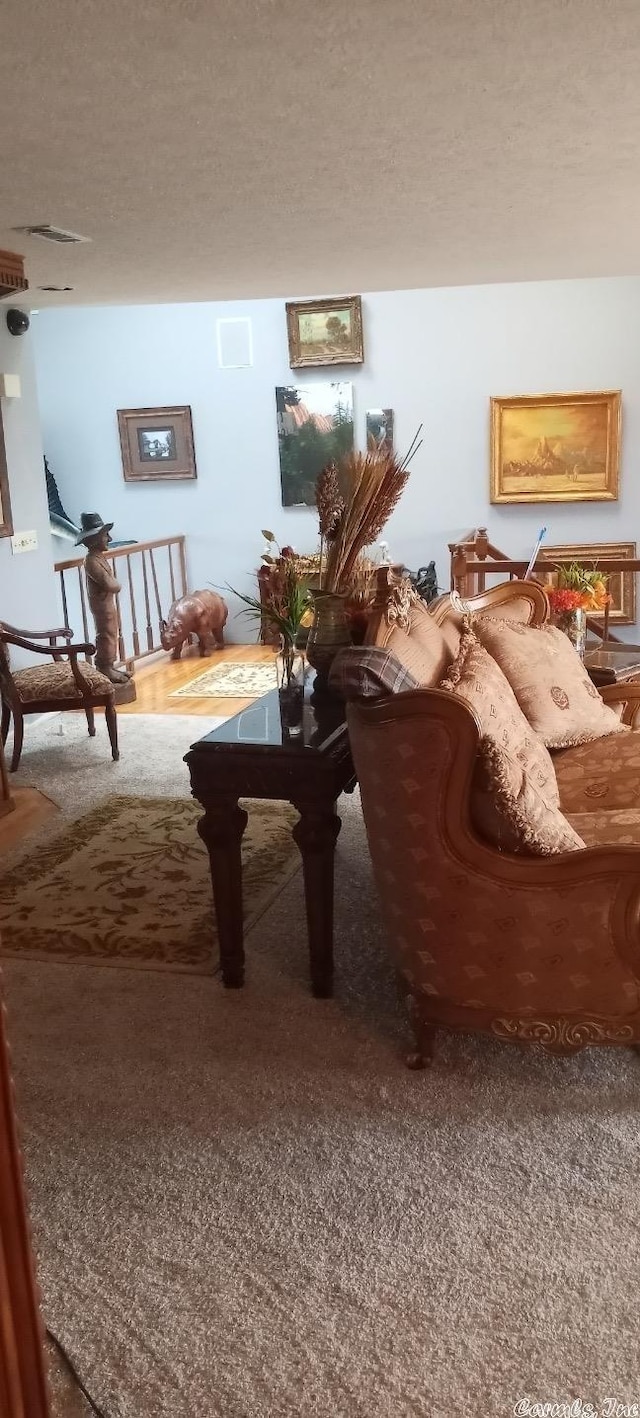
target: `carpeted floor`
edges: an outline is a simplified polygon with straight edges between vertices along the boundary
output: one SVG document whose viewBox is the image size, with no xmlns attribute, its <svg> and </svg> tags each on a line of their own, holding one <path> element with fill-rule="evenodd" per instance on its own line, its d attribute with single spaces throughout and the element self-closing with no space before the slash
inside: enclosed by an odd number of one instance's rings
<svg viewBox="0 0 640 1418">
<path fill-rule="evenodd" d="M 403 1067 L 404 1030 L 377 916 L 357 799 L 343 801 L 345 824 L 338 848 L 335 1000 L 318 1002 L 308 994 L 301 875 L 292 880 L 248 937 L 248 985 L 240 993 L 192 976 L 9 961 L 6 968 L 10 1029 L 45 1313 L 110 1418 L 480 1418 L 508 1416 L 518 1398 L 636 1401 L 640 1132 L 640 1059 L 629 1051 L 590 1051 L 569 1061 L 473 1039 L 442 1038 L 432 1072 L 412 1075 Z M 88 1411 L 57 1376 L 55 1418 L 84 1418 Z"/>
<path fill-rule="evenodd" d="M 184 756 L 192 744 L 225 721 L 225 717 L 178 715 L 120 715 L 118 721 L 120 761 L 112 762 L 103 716 L 96 714 L 96 738 L 89 738 L 84 714 L 65 713 L 27 722 L 21 763 L 17 773 L 11 775 L 12 786 L 36 786 L 60 806 L 60 817 L 48 820 L 38 832 L 3 855 L 2 866 L 6 868 L 33 851 L 41 841 L 47 841 L 67 822 L 74 821 L 110 796 L 124 794 L 155 797 L 190 797 L 189 775 Z"/>
</svg>

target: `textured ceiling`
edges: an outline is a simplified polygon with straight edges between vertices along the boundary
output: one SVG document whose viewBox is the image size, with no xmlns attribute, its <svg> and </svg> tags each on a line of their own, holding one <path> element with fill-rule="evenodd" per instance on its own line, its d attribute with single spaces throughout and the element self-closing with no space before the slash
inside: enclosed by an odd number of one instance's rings
<svg viewBox="0 0 640 1418">
<path fill-rule="evenodd" d="M 24 252 L 35 304 L 129 302 L 330 293 L 488 281 L 640 272 L 640 0 L 126 0 L 4 0 L 0 17 L 0 245 Z M 14 234 L 13 226 L 51 221 L 92 238 L 90 245 L 62 249 Z M 35 288 L 42 284 L 74 285 L 72 296 L 40 298 Z"/>
</svg>

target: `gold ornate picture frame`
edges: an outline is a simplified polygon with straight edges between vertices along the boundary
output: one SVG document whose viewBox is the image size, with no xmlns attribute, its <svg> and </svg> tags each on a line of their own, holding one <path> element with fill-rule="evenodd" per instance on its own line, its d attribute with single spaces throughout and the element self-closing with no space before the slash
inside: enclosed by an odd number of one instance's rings
<svg viewBox="0 0 640 1418">
<path fill-rule="evenodd" d="M 637 559 L 636 542 L 620 542 L 616 543 L 587 543 L 544 546 L 544 556 L 547 561 L 568 557 L 584 566 L 591 568 L 605 558 L 620 558 Z M 609 610 L 609 623 L 636 625 L 636 572 L 630 571 L 609 574 L 607 589 L 612 598 Z M 589 611 L 589 617 L 593 619 L 604 620 L 604 612 Z M 554 575 L 549 575 L 547 584 L 552 584 L 555 579 Z"/>
<path fill-rule="evenodd" d="M 613 500 L 618 499 L 621 408 L 620 390 L 594 392 L 497 397 L 491 399 L 491 500 L 492 504 L 570 501 Z"/>
<path fill-rule="evenodd" d="M 364 358 L 363 345 L 361 299 L 360 295 L 301 302 L 287 302 L 286 309 L 290 367 L 294 368 L 363 363 Z"/>
</svg>

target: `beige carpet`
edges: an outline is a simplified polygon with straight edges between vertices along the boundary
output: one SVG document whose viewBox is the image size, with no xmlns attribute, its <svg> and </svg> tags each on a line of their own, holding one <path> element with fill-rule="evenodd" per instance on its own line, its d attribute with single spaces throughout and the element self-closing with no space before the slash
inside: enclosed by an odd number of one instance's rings
<svg viewBox="0 0 640 1418">
<path fill-rule="evenodd" d="M 316 1001 L 308 994 L 300 876 L 293 879 L 249 937 L 248 987 L 238 993 L 190 976 L 10 962 L 6 969 L 14 1059 L 46 1313 L 111 1418 L 503 1418 L 525 1393 L 541 1401 L 571 1397 L 637 1399 L 637 1275 L 640 1226 L 640 1061 L 629 1051 L 591 1051 L 568 1061 L 487 1042 L 443 1037 L 432 1073 L 411 1075 L 402 1064 L 403 1031 L 371 890 L 358 804 L 347 801 L 337 883 L 337 992 L 334 1001 Z M 55 1418 L 70 1418 L 75 1406 L 60 1397 Z"/>
<path fill-rule="evenodd" d="M 226 663 L 206 671 L 172 692 L 169 697 L 183 698 L 208 696 L 237 698 L 261 696 L 276 687 L 275 655 L 273 662 L 264 664 L 246 663 Z"/>
<path fill-rule="evenodd" d="M 217 934 L 211 906 L 211 886 L 208 854 L 196 830 L 203 808 L 191 799 L 113 796 L 32 851 L 0 878 L 0 955 L 155 969 L 188 970 L 210 975 L 218 964 Z M 247 929 L 251 926 L 297 868 L 301 859 L 290 832 L 299 814 L 288 804 L 256 801 L 245 803 L 249 818 L 243 841 L 243 901 Z"/>
</svg>

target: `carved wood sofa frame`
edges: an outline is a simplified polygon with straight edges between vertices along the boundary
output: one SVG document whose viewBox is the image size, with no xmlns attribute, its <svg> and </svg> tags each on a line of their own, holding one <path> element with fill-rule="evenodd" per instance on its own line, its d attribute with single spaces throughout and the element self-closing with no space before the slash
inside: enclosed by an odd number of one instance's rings
<svg viewBox="0 0 640 1418">
<path fill-rule="evenodd" d="M 361 785 L 364 813 L 379 894 L 392 946 L 399 934 L 398 917 L 419 875 L 427 888 L 437 884 L 440 870 L 453 871 L 458 881 L 461 930 L 469 932 L 482 920 L 488 899 L 503 902 L 503 914 L 515 921 L 514 936 L 503 941 L 512 967 L 520 953 L 526 971 L 532 958 L 523 948 L 518 933 L 525 920 L 530 943 L 537 930 L 536 913 L 542 898 L 558 902 L 558 914 L 569 937 L 577 923 L 572 913 L 584 887 L 600 905 L 603 928 L 594 912 L 592 927 L 595 951 L 617 955 L 638 981 L 638 1000 L 635 1007 L 608 1014 L 599 1010 L 597 997 L 588 997 L 581 1008 L 537 1008 L 534 986 L 528 992 L 526 1009 L 474 1008 L 418 991 L 412 984 L 411 947 L 405 959 L 399 950 L 403 992 L 407 995 L 418 1048 L 410 1063 L 421 1067 L 431 1056 L 437 1027 L 483 1033 L 522 1044 L 540 1043 L 553 1052 L 569 1053 L 591 1044 L 637 1045 L 640 1041 L 640 846 L 589 848 L 555 857 L 533 858 L 503 854 L 480 838 L 472 826 L 470 807 L 472 781 L 481 737 L 480 724 L 468 704 L 439 689 L 421 689 L 372 701 L 355 701 L 348 706 L 349 731 L 354 761 Z M 379 770 L 407 738 L 415 746 L 410 760 L 415 802 L 426 820 L 436 816 L 439 858 L 416 865 L 401 804 L 394 812 L 395 781 Z M 548 616 L 548 602 L 540 585 L 514 581 L 495 587 L 472 599 L 472 610 L 506 607 L 514 597 L 530 601 L 530 623 L 539 624 Z M 623 704 L 623 720 L 633 727 L 640 712 L 640 684 L 617 684 L 599 691 L 607 704 Z M 417 922 L 403 920 L 402 931 L 407 938 L 412 931 L 415 954 L 426 947 Z M 427 942 L 432 953 L 456 950 L 456 939 L 444 945 L 432 936 Z M 447 595 L 435 604 L 436 619 L 442 621 L 451 607 Z M 389 871 L 389 841 L 382 842 L 383 830 L 392 841 L 393 869 Z"/>
</svg>

